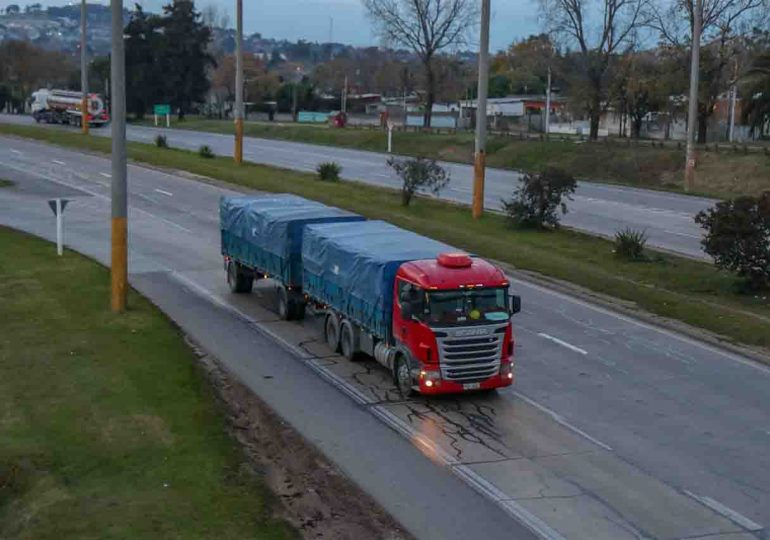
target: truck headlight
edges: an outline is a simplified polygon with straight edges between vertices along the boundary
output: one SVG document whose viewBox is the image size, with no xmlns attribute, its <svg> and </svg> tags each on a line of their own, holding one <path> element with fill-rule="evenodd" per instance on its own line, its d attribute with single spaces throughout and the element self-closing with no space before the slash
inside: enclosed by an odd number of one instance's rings
<svg viewBox="0 0 770 540">
<path fill-rule="evenodd" d="M 424 382 L 425 386 L 430 388 L 438 384 L 441 380 L 441 375 L 440 371 L 426 370 L 422 370 L 420 373 L 420 380 Z"/>
<path fill-rule="evenodd" d="M 500 373 L 501 377 L 511 380 L 513 379 L 513 364 L 511 363 L 506 363 L 501 366 L 501 368 Z"/>
</svg>

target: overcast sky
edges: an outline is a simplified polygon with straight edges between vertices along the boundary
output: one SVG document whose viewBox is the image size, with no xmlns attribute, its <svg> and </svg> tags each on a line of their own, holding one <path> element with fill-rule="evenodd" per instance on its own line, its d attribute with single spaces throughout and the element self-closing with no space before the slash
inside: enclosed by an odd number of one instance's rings
<svg viewBox="0 0 770 540">
<path fill-rule="evenodd" d="M 372 26 L 366 17 L 360 0 L 244 0 L 245 29 L 247 33 L 260 32 L 266 37 L 285 38 L 293 41 L 301 38 L 310 41 L 328 41 L 333 18 L 333 41 L 358 45 L 377 44 L 377 39 L 372 30 Z M 537 2 L 533 0 L 492 0 L 491 49 L 495 50 L 507 47 L 510 42 L 538 31 Z M 38 1 L 44 5 L 63 5 L 74 2 L 65 0 L 0 0 L 0 8 L 15 3 L 23 6 Z M 197 0 L 199 8 L 208 4 L 216 5 L 232 13 L 235 0 Z M 138 0 L 146 10 L 158 11 L 165 2 L 161 0 Z M 130 0 L 124 0 L 124 5 L 130 9 L 134 2 Z M 101 4 L 109 4 L 108 0 L 101 0 Z M 95 4 L 99 0 L 88 0 Z"/>
</svg>

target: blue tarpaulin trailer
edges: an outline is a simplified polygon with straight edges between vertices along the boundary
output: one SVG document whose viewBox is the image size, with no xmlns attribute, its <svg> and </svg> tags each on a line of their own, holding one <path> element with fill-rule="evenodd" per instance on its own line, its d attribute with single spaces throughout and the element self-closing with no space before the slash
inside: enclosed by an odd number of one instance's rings
<svg viewBox="0 0 770 540">
<path fill-rule="evenodd" d="M 383 221 L 367 221 L 354 224 L 339 223 L 308 225 L 305 231 L 302 248 L 304 292 L 319 301 L 330 306 L 380 339 L 384 339 L 389 333 L 392 310 L 393 286 L 398 268 L 405 262 L 436 258 L 440 253 L 457 251 L 450 246 L 402 229 Z"/>
<path fill-rule="evenodd" d="M 301 247 L 305 226 L 309 224 L 365 221 L 364 217 L 336 208 L 331 207 L 293 195 L 282 194 L 256 197 L 252 196 L 224 197 L 220 200 L 220 221 L 222 254 L 249 268 L 276 278 L 289 288 L 300 287 L 302 279 Z"/>
</svg>

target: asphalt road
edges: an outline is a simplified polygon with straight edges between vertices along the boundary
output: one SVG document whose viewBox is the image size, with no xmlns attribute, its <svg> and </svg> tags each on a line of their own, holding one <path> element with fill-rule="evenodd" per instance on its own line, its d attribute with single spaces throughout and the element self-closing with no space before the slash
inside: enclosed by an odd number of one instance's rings
<svg viewBox="0 0 770 540">
<path fill-rule="evenodd" d="M 700 247 L 701 230 L 692 219 L 701 210 L 714 205 L 713 199 L 589 182 L 580 182 L 573 201 L 568 203 L 569 213 L 562 218 L 565 225 L 594 234 L 611 237 L 618 231 L 627 228 L 646 231 L 650 245 L 696 258 L 706 258 Z M 249 161 L 310 172 L 322 161 L 335 161 L 341 165 L 344 178 L 382 186 L 399 187 L 399 181 L 386 163 L 387 156 L 383 154 L 332 147 L 266 139 L 246 138 L 244 145 L 244 158 Z M 129 140 L 152 143 L 157 134 L 163 133 L 172 147 L 196 150 L 202 145 L 209 145 L 217 155 L 233 155 L 233 136 L 204 132 L 135 126 L 128 126 L 127 135 Z M 487 172 L 485 207 L 499 211 L 502 198 L 509 198 L 518 182 L 519 174 L 511 171 L 490 168 Z M 453 163 L 441 163 L 449 170 L 452 180 L 449 187 L 441 193 L 441 198 L 470 204 L 472 192 L 472 166 Z M 23 124 L 35 123 L 29 116 L 0 115 L 0 122 Z M 109 129 L 94 129 L 92 133 L 109 137 Z M 394 150 L 398 151 L 398 134 L 395 134 Z"/>
<path fill-rule="evenodd" d="M 386 373 L 373 362 L 347 363 L 324 347 L 313 317 L 301 324 L 280 322 L 270 310 L 272 290 L 266 283 L 254 295 L 236 296 L 226 293 L 218 251 L 217 202 L 224 189 L 133 165 L 129 169 L 130 203 L 131 280 L 199 341 L 220 355 L 230 368 L 318 446 L 419 537 L 498 537 L 497 524 L 517 536 L 516 521 L 547 538 L 760 538 L 770 519 L 770 370 L 744 358 L 523 281 L 513 284 L 526 306 L 515 322 L 517 341 L 516 385 L 495 395 L 400 401 Z M 109 160 L 40 144 L 0 137 L 0 176 L 17 181 L 17 187 L 0 189 L 0 222 L 52 238 L 55 224 L 44 199 L 59 193 L 73 199 L 65 214 L 68 244 L 103 261 L 108 260 Z M 383 435 L 386 426 L 406 439 Z"/>
</svg>

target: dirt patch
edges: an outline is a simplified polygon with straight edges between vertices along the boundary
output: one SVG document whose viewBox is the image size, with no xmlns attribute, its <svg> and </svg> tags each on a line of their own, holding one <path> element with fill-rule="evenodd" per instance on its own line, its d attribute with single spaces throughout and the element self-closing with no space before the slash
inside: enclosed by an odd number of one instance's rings
<svg viewBox="0 0 770 540">
<path fill-rule="evenodd" d="M 240 443 L 253 469 L 264 478 L 268 485 L 281 501 L 281 507 L 275 509 L 278 516 L 294 525 L 305 539 L 325 538 L 339 540 L 379 539 L 384 540 L 411 540 L 411 536 L 367 494 L 363 492 L 341 473 L 314 447 L 278 416 L 250 390 L 230 375 L 216 359 L 191 342 L 211 383 L 226 408 L 231 435 Z"/>
</svg>

